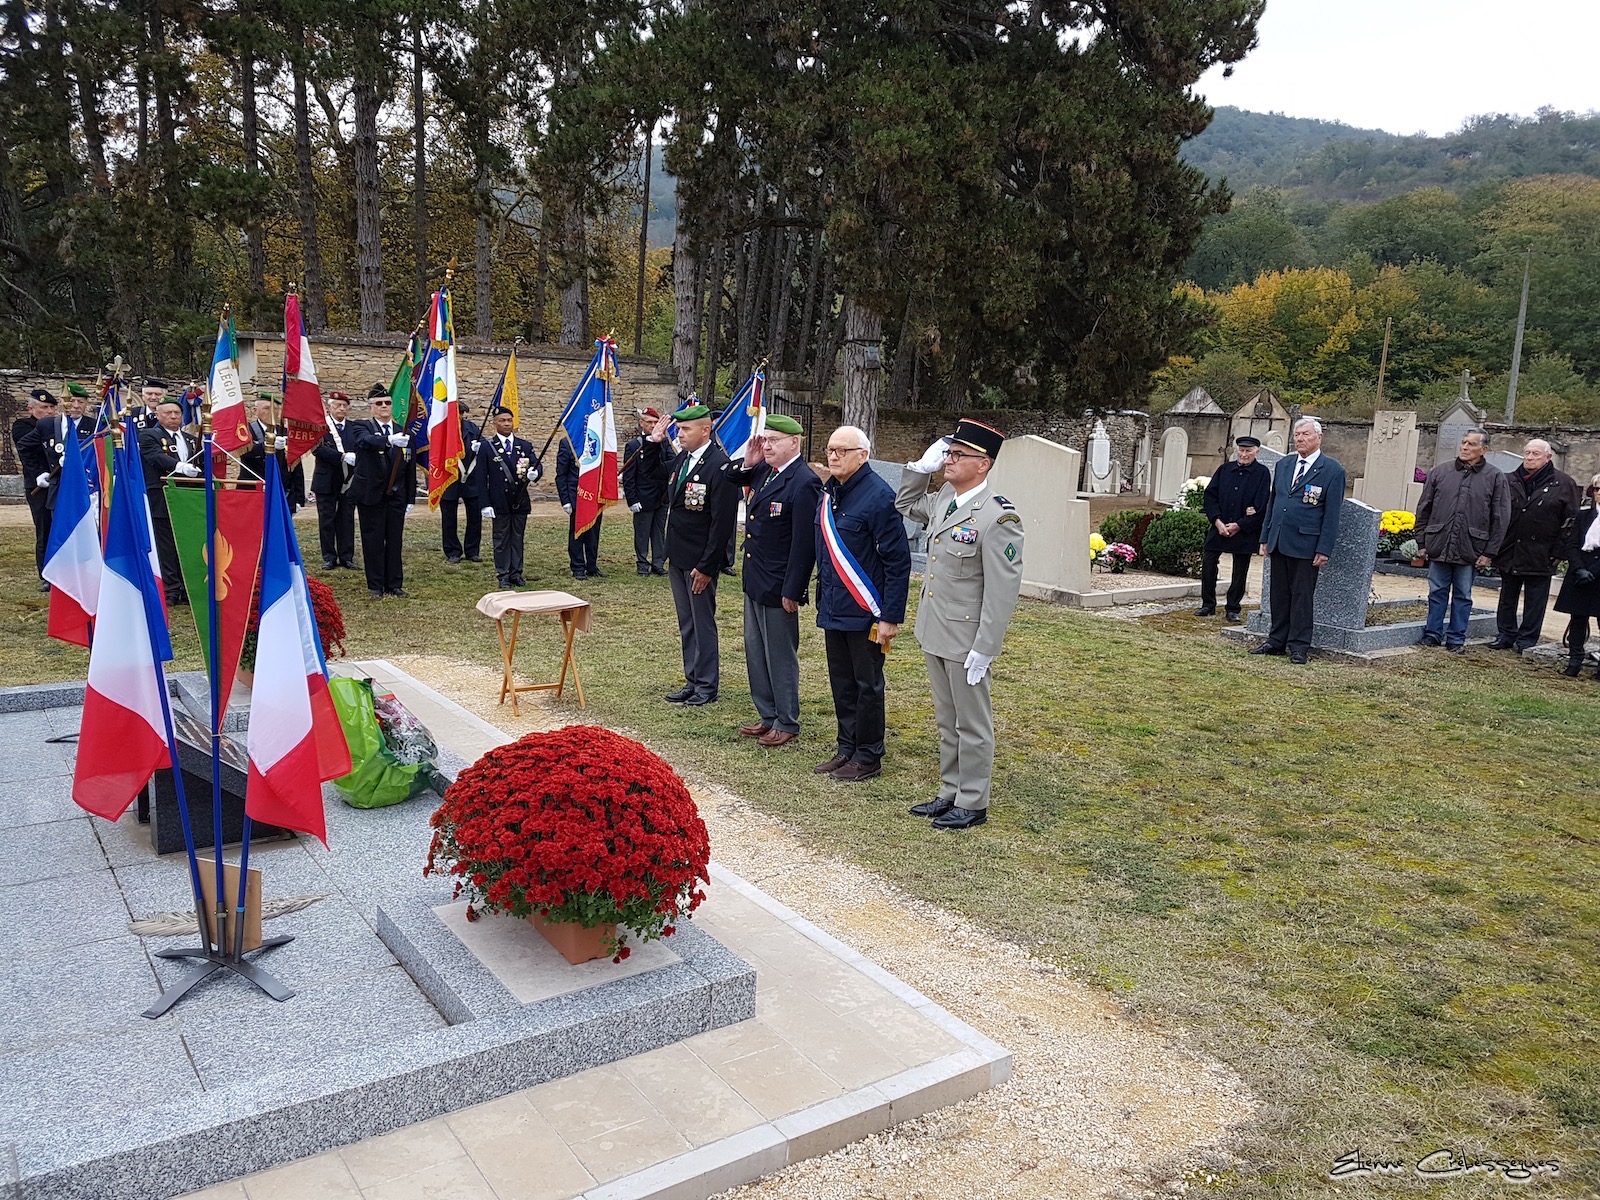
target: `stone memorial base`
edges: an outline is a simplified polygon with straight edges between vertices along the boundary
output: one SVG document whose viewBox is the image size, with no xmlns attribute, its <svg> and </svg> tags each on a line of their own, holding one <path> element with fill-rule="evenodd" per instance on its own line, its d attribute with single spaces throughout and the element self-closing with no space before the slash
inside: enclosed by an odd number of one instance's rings
<svg viewBox="0 0 1600 1200">
<path fill-rule="evenodd" d="M 1426 621 L 1414 620 L 1385 624 L 1368 625 L 1355 629 L 1318 622 L 1313 626 L 1312 653 L 1354 661 L 1376 661 L 1413 647 L 1422 635 Z M 1225 626 L 1219 632 L 1223 638 L 1253 646 L 1264 640 L 1270 628 L 1270 615 L 1264 608 L 1248 615 L 1243 626 Z M 1474 608 L 1469 619 L 1466 637 L 1470 640 L 1488 640 L 1496 636 L 1496 617 L 1492 610 Z M 1417 606 L 1418 601 L 1413 599 L 1394 599 L 1371 602 L 1371 609 Z"/>
</svg>

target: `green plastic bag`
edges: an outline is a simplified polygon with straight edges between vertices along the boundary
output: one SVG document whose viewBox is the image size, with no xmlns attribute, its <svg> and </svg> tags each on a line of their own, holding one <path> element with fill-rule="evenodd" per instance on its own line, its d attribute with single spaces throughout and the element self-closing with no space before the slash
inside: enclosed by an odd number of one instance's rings
<svg viewBox="0 0 1600 1200">
<path fill-rule="evenodd" d="M 329 686 L 351 756 L 353 766 L 350 773 L 333 781 L 342 801 L 357 808 L 377 808 L 400 803 L 441 783 L 431 761 L 403 762 L 389 745 L 377 715 L 377 703 L 372 680 L 336 676 L 329 679 Z"/>
</svg>

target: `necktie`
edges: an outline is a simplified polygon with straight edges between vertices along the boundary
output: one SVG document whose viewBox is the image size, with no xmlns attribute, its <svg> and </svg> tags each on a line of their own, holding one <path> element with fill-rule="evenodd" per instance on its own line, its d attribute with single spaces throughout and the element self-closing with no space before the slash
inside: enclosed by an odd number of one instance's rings
<svg viewBox="0 0 1600 1200">
<path fill-rule="evenodd" d="M 683 462 L 678 470 L 674 484 L 674 491 L 682 486 L 689 473 L 691 457 L 686 455 Z"/>
<path fill-rule="evenodd" d="M 1291 489 L 1298 487 L 1306 472 L 1308 464 L 1306 458 L 1301 458 L 1299 462 L 1291 484 Z"/>
<path fill-rule="evenodd" d="M 511 450 L 511 442 L 509 438 L 502 438 L 502 453 L 509 454 Z"/>
<path fill-rule="evenodd" d="M 386 437 L 391 436 L 392 432 L 390 424 L 386 422 L 383 425 L 383 432 Z"/>
<path fill-rule="evenodd" d="M 947 518 L 955 512 L 958 506 L 958 502 L 956 500 L 952 499 L 946 511 L 945 516 Z"/>
</svg>

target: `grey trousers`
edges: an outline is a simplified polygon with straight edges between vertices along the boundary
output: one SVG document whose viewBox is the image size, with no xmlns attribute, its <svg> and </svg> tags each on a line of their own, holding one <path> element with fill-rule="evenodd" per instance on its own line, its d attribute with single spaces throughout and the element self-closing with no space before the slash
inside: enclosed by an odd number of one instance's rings
<svg viewBox="0 0 1600 1200">
<path fill-rule="evenodd" d="M 925 653 L 940 741 L 940 799 L 951 799 L 960 809 L 983 810 L 989 806 L 994 750 L 994 734 L 991 692 L 991 675 L 987 672 L 976 685 L 968 685 L 963 660 L 952 660 Z"/>
<path fill-rule="evenodd" d="M 692 594 L 692 571 L 670 564 L 668 570 L 679 626 L 686 683 L 700 694 L 715 698 L 719 690 L 719 657 L 718 634 L 715 615 L 717 575 L 711 576 L 709 584 L 700 595 Z"/>
<path fill-rule="evenodd" d="M 783 608 L 761 605 L 748 595 L 744 596 L 744 636 L 746 665 L 753 703 L 763 723 L 787 733 L 799 733 L 799 614 L 786 612 Z"/>
</svg>

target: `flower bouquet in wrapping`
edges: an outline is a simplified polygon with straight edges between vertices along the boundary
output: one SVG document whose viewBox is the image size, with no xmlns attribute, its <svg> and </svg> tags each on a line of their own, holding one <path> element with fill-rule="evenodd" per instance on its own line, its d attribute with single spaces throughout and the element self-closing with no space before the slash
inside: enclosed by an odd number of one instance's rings
<svg viewBox="0 0 1600 1200">
<path fill-rule="evenodd" d="M 551 732 L 536 732 L 489 751 L 456 778 L 431 820 L 434 834 L 424 875 L 445 874 L 455 879 L 454 896 L 467 896 L 469 922 L 485 911 L 593 927 L 617 926 L 604 940 L 605 950 L 618 962 L 629 956 L 629 932 L 645 942 L 673 934 L 675 921 L 693 912 L 703 900 L 709 865 L 709 834 L 686 787 L 671 766 L 640 743 L 599 727 L 570 726 Z"/>
</svg>

